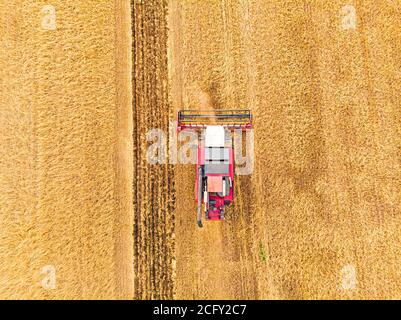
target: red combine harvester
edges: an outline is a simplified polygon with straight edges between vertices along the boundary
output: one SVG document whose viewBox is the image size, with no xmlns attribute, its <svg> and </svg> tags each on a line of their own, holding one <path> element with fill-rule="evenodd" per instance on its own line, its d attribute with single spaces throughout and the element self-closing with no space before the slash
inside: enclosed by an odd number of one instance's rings
<svg viewBox="0 0 401 320">
<path fill-rule="evenodd" d="M 233 142 L 231 131 L 238 129 L 245 131 L 252 128 L 252 116 L 250 110 L 217 110 L 209 111 L 187 110 L 178 111 L 178 124 L 177 128 L 178 132 L 182 130 L 194 130 L 200 133 L 198 143 L 197 161 L 196 170 L 196 182 L 195 189 L 197 205 L 197 218 L 198 226 L 202 228 L 202 203 L 204 203 L 205 220 L 224 220 L 225 211 L 225 207 L 233 203 L 234 197 L 234 155 Z"/>
</svg>

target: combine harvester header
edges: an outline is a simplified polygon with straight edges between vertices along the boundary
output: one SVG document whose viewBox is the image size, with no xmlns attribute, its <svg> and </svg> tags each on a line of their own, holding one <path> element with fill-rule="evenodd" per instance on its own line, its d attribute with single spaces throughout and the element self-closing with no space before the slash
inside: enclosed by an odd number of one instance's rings
<svg viewBox="0 0 401 320">
<path fill-rule="evenodd" d="M 225 127 L 230 130 L 239 129 L 245 130 L 252 128 L 252 116 L 250 110 L 182 110 L 178 112 L 178 130 L 204 128 L 209 125 L 220 125 Z"/>
<path fill-rule="evenodd" d="M 230 131 L 235 130 L 248 130 L 252 129 L 252 116 L 250 110 L 212 110 L 208 111 L 200 110 L 183 110 L 178 112 L 177 130 L 193 130 L 200 131 L 197 156 L 195 195 L 197 203 L 197 220 L 199 227 L 203 227 L 202 220 L 202 204 L 204 204 L 205 220 L 224 220 L 225 214 L 225 207 L 233 203 L 234 197 L 234 171 L 235 167 L 234 158 L 234 148 L 233 141 Z"/>
</svg>

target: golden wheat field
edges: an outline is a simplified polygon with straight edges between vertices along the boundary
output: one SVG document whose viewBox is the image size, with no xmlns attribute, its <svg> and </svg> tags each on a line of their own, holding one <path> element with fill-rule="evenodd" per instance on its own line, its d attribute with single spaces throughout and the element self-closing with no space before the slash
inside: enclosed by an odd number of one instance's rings
<svg viewBox="0 0 401 320">
<path fill-rule="evenodd" d="M 298 0 L 12 0 L 0 2 L 0 298 L 14 299 L 401 299 L 401 94 L 401 2 L 397 0 L 380 1 Z M 214 109 L 251 109 L 253 116 L 253 151 L 252 174 L 236 176 L 235 204 L 227 209 L 225 222 L 205 222 L 203 229 L 196 226 L 195 165 L 179 163 L 171 157 L 177 141 L 174 123 L 179 109 Z M 148 156 L 154 130 L 165 133 L 164 163 L 150 163 Z"/>
<path fill-rule="evenodd" d="M 96 0 L 76 1 L 31 1 L 13 0 L 0 2 L 0 213 L 0 299 L 82 299 L 133 298 L 132 178 L 133 173 L 131 97 L 130 6 L 126 1 L 100 1 Z"/>
</svg>

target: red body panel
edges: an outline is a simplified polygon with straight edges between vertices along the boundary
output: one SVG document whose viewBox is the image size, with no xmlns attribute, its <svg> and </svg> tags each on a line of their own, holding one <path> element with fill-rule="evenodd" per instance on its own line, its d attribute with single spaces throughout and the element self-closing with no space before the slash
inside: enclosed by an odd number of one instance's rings
<svg viewBox="0 0 401 320">
<path fill-rule="evenodd" d="M 209 220 L 221 220 L 221 212 L 220 207 L 225 208 L 226 204 L 232 204 L 234 199 L 234 152 L 233 148 L 229 148 L 229 167 L 228 174 L 206 174 L 205 177 L 212 176 L 216 176 L 229 177 L 230 181 L 231 181 L 229 194 L 226 196 L 219 196 L 218 194 L 214 194 L 208 193 L 208 201 L 206 209 L 208 210 L 208 216 Z M 199 144 L 198 149 L 197 160 L 196 171 L 198 175 L 198 168 L 205 165 L 205 148 Z M 215 206 L 215 210 L 211 209 L 209 204 L 210 200 L 216 201 Z M 197 196 L 198 194 L 198 187 L 196 183 L 195 187 L 195 191 L 196 203 L 198 200 Z M 195 181 L 198 181 L 198 176 L 197 177 Z"/>
</svg>

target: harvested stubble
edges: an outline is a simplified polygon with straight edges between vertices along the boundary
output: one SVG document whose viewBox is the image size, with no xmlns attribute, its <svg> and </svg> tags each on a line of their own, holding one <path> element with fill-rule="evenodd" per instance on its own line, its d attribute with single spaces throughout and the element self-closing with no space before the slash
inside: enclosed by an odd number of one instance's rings
<svg viewBox="0 0 401 320">
<path fill-rule="evenodd" d="M 147 156 L 148 147 L 147 134 L 153 129 L 161 129 L 167 135 L 171 116 L 168 99 L 167 38 L 167 1 L 149 0 L 147 1 L 133 1 L 133 50 L 134 68 L 133 72 L 134 152 L 134 253 L 135 297 L 139 299 L 164 299 L 172 297 L 173 289 L 173 252 L 174 248 L 173 233 L 174 221 L 173 217 L 174 193 L 174 174 L 172 165 L 166 163 L 154 164 L 149 163 Z"/>
</svg>

